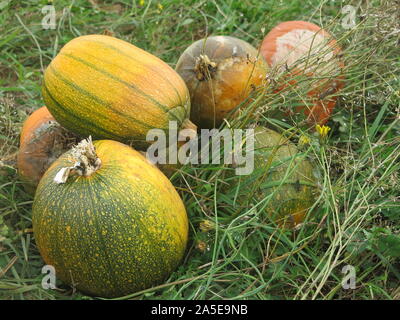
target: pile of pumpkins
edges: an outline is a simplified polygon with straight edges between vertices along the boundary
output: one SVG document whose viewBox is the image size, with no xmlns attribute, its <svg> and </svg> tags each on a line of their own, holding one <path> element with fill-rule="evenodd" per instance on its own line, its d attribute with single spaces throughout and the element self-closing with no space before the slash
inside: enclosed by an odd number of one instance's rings
<svg viewBox="0 0 400 320">
<path fill-rule="evenodd" d="M 32 217 L 35 240 L 45 263 L 55 267 L 57 278 L 89 295 L 105 297 L 116 297 L 139 291 L 161 283 L 173 272 L 184 256 L 188 239 L 188 219 L 184 204 L 168 177 L 139 151 L 147 149 L 146 133 L 151 129 L 161 129 L 167 132 L 170 121 L 177 121 L 179 128 L 218 128 L 225 120 L 233 119 L 252 99 L 252 93 L 268 86 L 269 71 L 295 65 L 298 60 L 315 53 L 316 44 L 323 43 L 329 60 L 334 62 L 335 76 L 307 93 L 316 100 L 312 108 L 298 108 L 299 113 L 304 111 L 311 124 L 322 124 L 326 122 L 335 104 L 335 94 L 342 86 L 340 50 L 335 41 L 328 33 L 314 24 L 298 21 L 280 23 L 265 38 L 259 51 L 246 42 L 229 36 L 213 36 L 195 42 L 183 52 L 174 70 L 157 57 L 127 42 L 106 35 L 89 35 L 76 38 L 66 44 L 45 70 L 42 91 L 45 106 L 34 112 L 25 122 L 21 134 L 18 164 L 20 176 L 34 194 Z M 293 223 L 300 223 L 315 200 L 316 180 L 311 163 L 305 157 L 297 157 L 298 149 L 285 136 L 266 128 L 257 126 L 255 144 L 255 169 L 262 172 L 268 184 L 257 196 L 260 200 L 273 196 L 265 210 L 269 216 L 278 211 L 279 217 L 290 217 Z M 326 77 L 326 69 L 320 71 L 307 67 L 302 68 L 297 64 L 291 72 Z M 328 98 L 320 99 L 320 93 L 330 87 L 333 94 Z M 279 184 L 284 180 L 285 186 Z"/>
</svg>

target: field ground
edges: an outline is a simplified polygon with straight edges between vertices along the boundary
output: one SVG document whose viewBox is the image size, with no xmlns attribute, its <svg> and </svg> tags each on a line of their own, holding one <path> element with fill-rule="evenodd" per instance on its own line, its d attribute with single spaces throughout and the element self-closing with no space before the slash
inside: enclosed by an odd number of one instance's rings
<svg viewBox="0 0 400 320">
<path fill-rule="evenodd" d="M 283 1 L 274 0 L 212 1 L 175 0 L 169 1 L 53 1 L 57 12 L 56 29 L 42 30 L 42 7 L 52 1 L 0 0 L 0 287 L 0 299 L 92 299 L 59 283 L 59 290 L 44 290 L 41 285 L 43 262 L 36 247 L 31 229 L 31 212 L 32 198 L 24 190 L 14 167 L 13 156 L 18 149 L 19 132 L 24 119 L 34 110 L 43 105 L 40 92 L 42 72 L 65 43 L 78 35 L 107 32 L 132 43 L 158 56 L 173 67 L 183 50 L 194 41 L 208 35 L 231 35 L 247 41 L 257 47 L 265 34 L 279 22 L 287 20 L 306 20 L 326 27 L 336 38 L 344 50 L 346 86 L 341 93 L 333 116 L 328 123 L 331 128 L 327 139 L 321 140 L 309 130 L 300 126 L 272 120 L 265 114 L 260 114 L 257 121 L 290 134 L 293 143 L 306 134 L 310 141 L 305 150 L 321 170 L 320 187 L 321 193 L 305 222 L 293 230 L 283 230 L 262 220 L 255 206 L 241 207 L 236 204 L 237 187 L 222 193 L 225 169 L 221 166 L 184 167 L 172 177 L 185 202 L 190 220 L 190 243 L 183 263 L 164 284 L 123 298 L 151 299 L 400 299 L 400 70 L 400 1 L 327 1 L 305 0 Z M 252 107 L 274 107 L 289 104 L 295 97 L 286 91 L 287 97 L 283 102 L 275 93 L 268 93 Z M 346 3 L 356 7 L 356 26 L 344 29 L 342 8 Z M 355 289 L 343 289 L 343 267 L 348 265 L 354 267 L 356 274 Z M 248 118 L 236 126 L 243 127 L 253 123 Z M 204 231 L 204 220 L 213 227 Z"/>
</svg>

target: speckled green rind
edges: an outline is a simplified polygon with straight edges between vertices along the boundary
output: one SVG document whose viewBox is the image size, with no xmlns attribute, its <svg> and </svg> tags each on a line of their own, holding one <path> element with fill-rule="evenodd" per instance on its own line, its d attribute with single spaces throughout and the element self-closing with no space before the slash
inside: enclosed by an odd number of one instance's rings
<svg viewBox="0 0 400 320">
<path fill-rule="evenodd" d="M 102 160 L 102 167 L 90 177 L 70 177 L 66 184 L 55 184 L 52 179 L 62 167 L 73 165 L 68 152 L 60 157 L 47 171 L 38 186 L 33 206 L 33 227 L 36 243 L 45 262 L 55 267 L 56 277 L 90 295 L 106 297 L 115 297 L 124 295 L 159 284 L 177 267 L 183 256 L 186 247 L 188 232 L 188 224 L 186 212 L 181 199 L 168 179 L 155 167 L 148 163 L 143 156 L 131 148 L 120 143 L 109 140 L 94 141 L 98 157 Z"/>
<path fill-rule="evenodd" d="M 300 153 L 295 145 L 289 142 L 289 140 L 275 131 L 262 127 L 255 128 L 254 159 L 254 172 L 249 176 L 244 176 L 241 182 L 241 189 L 246 193 L 240 195 L 240 199 L 249 198 L 249 194 L 254 196 L 257 202 L 262 201 L 268 202 L 264 210 L 268 216 L 279 223 L 292 226 L 303 221 L 308 210 L 315 202 L 318 194 L 317 181 L 319 172 L 315 166 L 306 158 L 305 154 Z"/>
</svg>

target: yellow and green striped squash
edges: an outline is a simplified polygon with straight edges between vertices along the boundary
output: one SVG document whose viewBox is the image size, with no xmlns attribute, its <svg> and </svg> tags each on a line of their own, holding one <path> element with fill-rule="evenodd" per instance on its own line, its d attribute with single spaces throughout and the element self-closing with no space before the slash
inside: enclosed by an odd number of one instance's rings
<svg viewBox="0 0 400 320">
<path fill-rule="evenodd" d="M 189 116 L 190 112 L 190 100 L 188 90 L 183 80 L 171 67 L 155 56 L 127 42 L 113 37 L 102 35 L 86 35 L 74 39 L 67 43 L 46 69 L 42 89 L 42 93 L 45 104 L 53 116 L 62 126 L 83 137 L 91 136 L 96 139 L 110 139 L 123 142 L 131 142 L 138 147 L 146 146 L 145 139 L 149 129 L 158 128 L 167 131 L 169 121 L 178 121 L 178 129 Z"/>
<path fill-rule="evenodd" d="M 186 211 L 181 199 L 169 180 L 156 167 L 149 163 L 140 153 L 121 143 L 110 140 L 102 140 L 93 142 L 98 157 L 102 163 L 101 167 L 90 176 L 70 176 L 65 184 L 57 184 L 53 180 L 61 168 L 75 165 L 70 150 L 54 162 L 42 178 L 37 189 L 33 205 L 32 219 L 35 241 L 46 264 L 54 266 L 57 278 L 89 295 L 105 297 L 115 297 L 129 294 L 161 283 L 179 264 L 185 252 L 188 234 L 188 221 Z"/>
</svg>

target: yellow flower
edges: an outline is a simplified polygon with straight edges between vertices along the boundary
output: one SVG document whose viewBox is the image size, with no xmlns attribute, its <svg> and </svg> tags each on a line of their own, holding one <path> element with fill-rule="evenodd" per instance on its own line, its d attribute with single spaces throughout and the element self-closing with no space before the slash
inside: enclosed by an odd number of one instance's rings
<svg viewBox="0 0 400 320">
<path fill-rule="evenodd" d="M 213 223 L 209 220 L 204 220 L 200 223 L 199 227 L 202 232 L 208 232 L 214 228 Z"/>
<path fill-rule="evenodd" d="M 303 146 L 308 145 L 311 141 L 311 140 L 308 136 L 304 135 L 302 135 L 299 139 L 299 143 L 298 141 L 299 146 Z"/>
<path fill-rule="evenodd" d="M 321 138 L 325 138 L 330 130 L 332 129 L 328 126 L 323 125 L 322 128 L 320 125 L 316 125 L 316 130 L 320 136 Z"/>
<path fill-rule="evenodd" d="M 157 6 L 160 11 L 164 10 L 163 9 L 163 5 L 160 3 L 158 3 Z"/>
<path fill-rule="evenodd" d="M 144 0 L 139 0 L 139 4 L 140 6 L 144 6 L 145 2 Z"/>
</svg>

